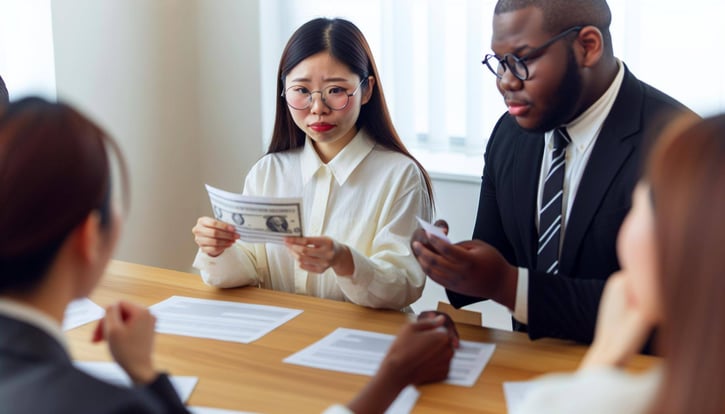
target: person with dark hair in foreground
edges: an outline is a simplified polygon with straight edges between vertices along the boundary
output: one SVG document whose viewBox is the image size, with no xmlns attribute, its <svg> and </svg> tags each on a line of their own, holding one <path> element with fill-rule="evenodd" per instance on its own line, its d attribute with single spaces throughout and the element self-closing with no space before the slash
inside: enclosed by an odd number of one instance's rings
<svg viewBox="0 0 725 414">
<path fill-rule="evenodd" d="M 606 279 L 620 267 L 616 254 L 616 234 L 631 204 L 631 195 L 640 173 L 641 160 L 666 119 L 675 113 L 689 112 L 682 104 L 639 80 L 614 56 L 609 28 L 612 16 L 605 0 L 499 0 L 493 18 L 492 54 L 485 55 L 484 68 L 493 76 L 509 110 L 498 121 L 487 144 L 477 217 L 472 240 L 450 245 L 417 229 L 411 241 L 421 267 L 432 279 L 446 287 L 451 304 L 458 307 L 484 299 L 492 299 L 510 309 L 514 319 L 514 329 L 528 331 L 530 338 L 557 337 L 588 343 L 592 340 L 599 302 Z"/>
<path fill-rule="evenodd" d="M 115 247 L 119 234 L 123 210 L 113 203 L 110 153 L 121 165 L 122 196 L 127 196 L 125 164 L 117 146 L 103 131 L 71 107 L 34 98 L 27 98 L 9 105 L 0 119 L 0 262 L 0 398 L 3 414 L 52 412 L 57 413 L 187 413 L 166 375 L 155 371 L 152 356 L 155 318 L 146 309 L 127 302 L 120 302 L 106 308 L 106 316 L 99 322 L 95 340 L 107 340 L 111 355 L 138 387 L 123 388 L 100 381 L 75 368 L 70 358 L 61 327 L 66 308 L 71 301 L 89 295 L 100 279 Z"/>
<path fill-rule="evenodd" d="M 618 252 L 623 269 L 610 278 L 605 288 L 593 343 L 582 362 L 580 370 L 572 374 L 550 374 L 535 381 L 518 414 L 551 414 L 583 413 L 620 414 L 725 413 L 725 330 L 725 280 L 722 276 L 725 260 L 722 250 L 725 240 L 725 114 L 700 121 L 685 118 L 669 127 L 653 151 L 646 173 L 634 191 L 632 208 L 619 233 Z M 633 374 L 625 370 L 628 360 L 641 348 L 651 329 L 658 326 L 657 349 L 664 357 L 663 363 L 642 374 Z"/>
</svg>

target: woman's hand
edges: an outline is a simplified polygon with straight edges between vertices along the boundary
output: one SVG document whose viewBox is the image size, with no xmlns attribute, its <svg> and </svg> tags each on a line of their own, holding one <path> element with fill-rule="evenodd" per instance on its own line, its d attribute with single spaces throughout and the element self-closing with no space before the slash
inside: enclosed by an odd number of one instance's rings
<svg viewBox="0 0 725 414">
<path fill-rule="evenodd" d="M 291 252 L 298 262 L 301 269 L 316 273 L 322 273 L 332 267 L 336 274 L 340 276 L 351 276 L 354 272 L 354 263 L 348 247 L 328 237 L 285 237 L 285 245 Z"/>
<path fill-rule="evenodd" d="M 110 351 L 115 361 L 122 367 L 136 384 L 147 384 L 153 381 L 157 375 L 152 362 L 152 357 L 154 337 L 155 317 L 145 308 L 126 302 L 122 301 L 107 308 L 105 316 L 99 323 L 94 334 L 93 342 L 97 342 L 104 339 L 108 342 Z"/>
<path fill-rule="evenodd" d="M 628 297 L 627 288 L 628 278 L 633 276 L 625 276 L 624 272 L 618 272 L 610 277 L 606 284 L 602 297 L 597 320 L 594 341 L 582 362 L 581 367 L 607 366 L 622 367 L 628 362 L 630 358 L 640 351 L 655 325 L 647 319 L 642 311 Z"/>
<path fill-rule="evenodd" d="M 209 217 L 200 217 L 197 221 L 196 225 L 191 229 L 196 243 L 203 252 L 212 257 L 216 257 L 222 253 L 234 243 L 239 237 L 233 225 L 219 221 Z"/>
</svg>

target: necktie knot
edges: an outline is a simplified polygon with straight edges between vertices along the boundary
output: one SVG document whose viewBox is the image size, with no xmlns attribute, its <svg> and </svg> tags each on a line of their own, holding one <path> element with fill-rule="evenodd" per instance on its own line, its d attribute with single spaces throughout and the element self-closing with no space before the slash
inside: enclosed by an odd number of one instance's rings
<svg viewBox="0 0 725 414">
<path fill-rule="evenodd" d="M 554 151 L 559 151 L 567 147 L 571 140 L 565 127 L 561 128 L 557 128 L 554 132 L 553 137 L 553 145 Z"/>
</svg>

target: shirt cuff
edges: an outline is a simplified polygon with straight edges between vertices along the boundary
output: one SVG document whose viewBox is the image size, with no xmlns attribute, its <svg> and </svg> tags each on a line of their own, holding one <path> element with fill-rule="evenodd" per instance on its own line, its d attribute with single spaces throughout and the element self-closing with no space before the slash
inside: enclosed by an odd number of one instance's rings
<svg viewBox="0 0 725 414">
<path fill-rule="evenodd" d="M 329 407 L 322 413 L 325 414 L 356 414 L 348 408 L 346 406 L 337 404 Z"/>
<path fill-rule="evenodd" d="M 519 323 L 528 324 L 528 296 L 529 276 L 529 272 L 527 268 L 518 268 L 518 276 L 515 307 L 513 314 L 513 316 Z"/>
<path fill-rule="evenodd" d="M 240 247 L 235 244 L 216 257 L 212 257 L 205 253 L 199 249 L 193 262 L 192 266 L 200 270 L 202 280 L 209 285 L 221 288 L 227 288 L 257 284 L 256 276 L 256 272 L 253 266 L 245 266 L 241 256 L 245 255 L 240 251 Z"/>
</svg>

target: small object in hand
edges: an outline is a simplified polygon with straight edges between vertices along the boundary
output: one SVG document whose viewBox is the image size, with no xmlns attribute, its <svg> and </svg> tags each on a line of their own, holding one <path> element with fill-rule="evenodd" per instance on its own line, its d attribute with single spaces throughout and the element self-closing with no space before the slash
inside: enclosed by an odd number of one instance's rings
<svg viewBox="0 0 725 414">
<path fill-rule="evenodd" d="M 420 225 L 426 232 L 428 237 L 434 236 L 440 239 L 449 244 L 452 242 L 450 240 L 443 231 L 441 227 L 437 227 L 430 223 L 420 218 L 421 217 L 415 216 Z"/>
<path fill-rule="evenodd" d="M 460 339 L 455 324 L 450 316 L 446 313 L 434 310 L 422 311 L 418 316 L 417 319 L 418 320 L 432 319 L 438 316 L 443 316 L 445 321 L 444 326 L 448 332 L 449 338 L 451 338 L 454 348 L 458 348 Z"/>
</svg>

